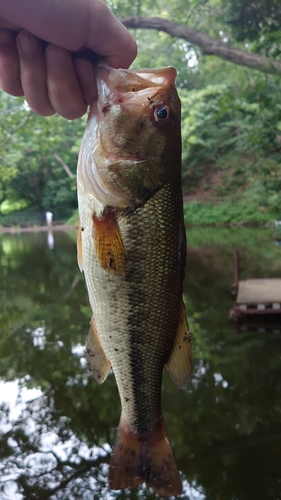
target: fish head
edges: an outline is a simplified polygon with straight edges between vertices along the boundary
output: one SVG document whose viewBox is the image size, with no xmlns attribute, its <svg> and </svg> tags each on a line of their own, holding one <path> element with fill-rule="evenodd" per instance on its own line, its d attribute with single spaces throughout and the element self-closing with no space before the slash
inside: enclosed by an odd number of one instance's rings
<svg viewBox="0 0 281 500">
<path fill-rule="evenodd" d="M 141 206 L 166 183 L 179 178 L 181 174 L 180 102 L 175 86 L 176 70 L 172 67 L 134 71 L 110 68 L 102 63 L 97 70 L 98 101 L 92 106 L 89 117 L 86 148 L 88 152 L 86 164 L 87 176 L 90 181 L 94 196 L 104 205 L 110 204 L 121 208 Z M 94 142 L 91 133 L 95 136 Z"/>
</svg>

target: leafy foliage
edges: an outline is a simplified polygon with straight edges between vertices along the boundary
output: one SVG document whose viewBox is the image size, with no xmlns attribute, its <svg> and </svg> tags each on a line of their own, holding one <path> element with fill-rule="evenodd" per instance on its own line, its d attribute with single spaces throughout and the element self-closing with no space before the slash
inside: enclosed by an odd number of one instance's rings
<svg viewBox="0 0 281 500">
<path fill-rule="evenodd" d="M 198 225 L 204 224 L 202 225 L 210 224 L 215 225 L 225 223 L 223 224 L 242 223 L 266 223 L 271 219 L 254 201 L 244 200 L 239 203 L 234 203 L 230 199 L 229 201 L 218 204 L 202 203 L 195 201 L 185 204 L 184 209 L 185 220 L 187 224 Z"/>
<path fill-rule="evenodd" d="M 236 199 L 236 205 L 240 205 L 241 216 L 246 204 L 252 207 L 253 216 L 257 207 L 263 207 L 269 219 L 280 218 L 280 210 L 278 206 L 280 191 L 280 137 L 281 108 L 276 99 L 279 87 L 279 79 L 273 77 L 251 72 L 242 68 L 231 69 L 229 64 L 216 62 L 217 74 L 213 73 L 209 84 L 193 90 L 181 90 L 183 123 L 182 127 L 183 143 L 183 177 L 184 189 L 187 194 L 195 194 L 199 184 L 204 180 L 205 195 L 227 198 L 224 202 L 224 210 L 226 209 L 228 196 Z M 226 74 L 229 67 L 228 77 L 221 83 L 216 82 L 222 74 Z M 256 220 L 265 220 L 258 211 Z M 228 219 L 235 214 L 230 209 Z M 248 216 L 245 210 L 245 221 L 249 220 Z M 215 182 L 216 173 L 219 180 Z M 205 63 L 208 69 L 209 62 Z"/>
<path fill-rule="evenodd" d="M 58 116 L 53 116 L 46 118 L 38 116 L 31 112 L 23 99 L 13 98 L 1 92 L 0 109 L 4 110 L 0 118 L 1 155 L 0 164 L 0 204 L 6 198 L 12 201 L 23 200 L 26 207 L 30 207 L 34 210 L 44 210 L 48 209 L 68 214 L 70 210 L 76 207 L 76 188 L 75 175 L 77 159 L 77 154 L 83 131 L 85 120 L 69 122 Z M 73 177 L 69 176 L 63 167 L 62 163 L 67 165 Z"/>
<path fill-rule="evenodd" d="M 253 43 L 255 50 L 263 52 L 271 57 L 280 57 L 281 53 L 280 48 L 281 34 L 280 36 L 281 14 L 281 6 L 279 0 L 257 0 L 253 2 L 250 0 L 231 0 L 229 3 L 229 18 L 228 22 L 232 29 L 232 33 L 238 41 L 249 41 Z"/>
</svg>

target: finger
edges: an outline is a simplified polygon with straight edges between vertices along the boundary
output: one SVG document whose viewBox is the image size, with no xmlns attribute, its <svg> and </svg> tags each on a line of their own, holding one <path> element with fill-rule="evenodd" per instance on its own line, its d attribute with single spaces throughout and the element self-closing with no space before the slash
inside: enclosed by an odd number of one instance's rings
<svg viewBox="0 0 281 500">
<path fill-rule="evenodd" d="M 122 23 L 114 16 L 103 0 L 101 0 L 95 3 L 98 10 L 98 15 L 92 17 L 89 21 L 89 25 L 87 45 L 92 51 L 104 57 L 105 62 L 110 66 L 117 68 L 128 68 L 135 58 L 137 54 L 137 45 L 132 36 Z"/>
<path fill-rule="evenodd" d="M 70 0 L 66 2 L 55 0 L 42 1 L 30 0 L 24 0 L 24 9 L 22 0 L 1 1 L 1 17 L 11 23 L 15 30 L 19 26 L 48 42 L 64 48 L 70 51 L 78 51 L 85 46 L 101 56 L 105 56 L 114 67 L 129 67 L 136 55 L 136 43 L 129 32 L 107 7 L 105 0 Z"/>
<path fill-rule="evenodd" d="M 6 92 L 12 95 L 17 96 L 23 96 L 23 91 L 20 78 L 20 66 L 18 54 L 16 44 L 16 34 L 12 31 L 8 29 L 1 28 L 0 31 L 0 87 Z"/>
<path fill-rule="evenodd" d="M 6 28 L 15 31 L 19 31 L 19 27 L 8 21 L 7 21 L 1 17 L 0 18 L 0 28 Z M 2 5 L 1 6 L 2 8 Z"/>
<path fill-rule="evenodd" d="M 87 105 L 83 97 L 74 68 L 71 56 L 69 52 L 57 46 L 50 44 L 46 49 L 45 53 L 47 65 L 47 86 L 49 99 L 55 111 L 65 118 L 68 119 L 80 118 L 86 111 Z"/>
<path fill-rule="evenodd" d="M 129 37 L 125 36 L 119 41 L 118 45 L 113 49 L 112 45 L 109 46 L 109 55 L 106 54 L 107 51 L 105 42 L 103 52 L 105 54 L 104 61 L 110 66 L 114 68 L 129 68 L 129 67 L 137 56 L 137 46 L 135 41 L 131 36 Z"/>
<path fill-rule="evenodd" d="M 26 100 L 33 111 L 42 116 L 49 116 L 55 113 L 54 109 L 49 101 L 47 89 L 47 75 L 44 48 L 42 41 L 30 33 L 24 30 L 19 33 L 16 40 L 20 62 L 20 72 L 21 82 Z"/>
<path fill-rule="evenodd" d="M 80 86 L 85 100 L 88 105 L 91 105 L 97 97 L 97 88 L 93 63 L 87 59 L 77 58 L 73 60 L 73 63 L 78 80 Z"/>
</svg>

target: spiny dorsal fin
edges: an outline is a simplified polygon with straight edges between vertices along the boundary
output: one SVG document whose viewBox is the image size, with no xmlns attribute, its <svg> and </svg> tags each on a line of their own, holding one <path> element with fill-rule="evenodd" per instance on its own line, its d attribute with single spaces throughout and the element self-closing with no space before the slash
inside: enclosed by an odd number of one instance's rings
<svg viewBox="0 0 281 500">
<path fill-rule="evenodd" d="M 191 335 L 187 321 L 184 303 L 182 302 L 180 313 L 180 316 L 177 334 L 176 337 L 173 348 L 168 361 L 165 366 L 169 374 L 177 387 L 181 389 L 186 385 L 190 377 L 192 365 L 192 358 Z"/>
<path fill-rule="evenodd" d="M 82 241 L 82 232 L 80 223 L 79 223 L 77 235 L 77 259 L 79 268 L 82 273 L 83 271 L 83 260 Z"/>
<path fill-rule="evenodd" d="M 99 218 L 96 214 L 93 214 L 93 236 L 95 244 L 96 254 L 100 264 L 107 272 L 117 275 L 122 275 L 125 271 L 126 266 L 125 257 L 125 252 L 121 234 L 117 219 L 116 209 L 113 207 L 107 207 Z"/>
<path fill-rule="evenodd" d="M 99 384 L 103 383 L 107 376 L 109 372 L 111 365 L 105 354 L 103 349 L 98 335 L 94 318 L 92 318 L 85 349 L 87 362 L 87 365 L 91 374 Z"/>
</svg>

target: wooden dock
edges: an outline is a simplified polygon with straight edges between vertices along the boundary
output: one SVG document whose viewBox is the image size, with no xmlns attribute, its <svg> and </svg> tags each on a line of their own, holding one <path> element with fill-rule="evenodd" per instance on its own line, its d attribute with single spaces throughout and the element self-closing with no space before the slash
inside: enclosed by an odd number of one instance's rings
<svg viewBox="0 0 281 500">
<path fill-rule="evenodd" d="M 238 282 L 238 292 L 236 301 L 236 305 L 230 312 L 231 319 L 237 319 L 245 315 L 276 314 L 281 314 L 281 279 L 275 278 L 273 279 L 246 279 L 248 280 Z"/>
<path fill-rule="evenodd" d="M 276 305 L 275 309 L 280 309 L 281 297 L 281 279 L 248 279 L 245 281 L 240 281 L 239 283 L 237 299 L 237 304 L 244 304 L 248 305 L 253 303 L 259 305 L 267 305 L 271 304 Z"/>
<path fill-rule="evenodd" d="M 239 251 L 234 251 L 235 276 L 235 280 L 233 287 L 237 289 L 236 305 L 230 310 L 230 318 L 236 320 L 251 316 L 268 315 L 281 315 L 281 278 L 263 279 L 248 279 L 244 281 L 240 281 L 239 276 Z M 280 326 L 281 324 L 281 317 L 280 319 Z"/>
</svg>

